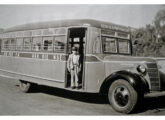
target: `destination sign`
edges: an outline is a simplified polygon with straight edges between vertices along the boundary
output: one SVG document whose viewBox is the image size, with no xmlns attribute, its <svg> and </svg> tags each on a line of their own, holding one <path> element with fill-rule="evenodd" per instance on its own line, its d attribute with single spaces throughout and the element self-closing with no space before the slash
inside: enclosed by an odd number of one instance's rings
<svg viewBox="0 0 165 120">
<path fill-rule="evenodd" d="M 114 30 L 126 32 L 129 32 L 129 28 L 127 27 L 120 26 L 116 25 L 111 25 L 101 24 L 101 28 L 104 28 Z"/>
</svg>

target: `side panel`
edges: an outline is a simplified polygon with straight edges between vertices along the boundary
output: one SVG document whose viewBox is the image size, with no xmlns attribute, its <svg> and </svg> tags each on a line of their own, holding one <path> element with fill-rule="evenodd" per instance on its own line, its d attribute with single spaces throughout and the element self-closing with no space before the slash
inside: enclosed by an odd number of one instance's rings
<svg viewBox="0 0 165 120">
<path fill-rule="evenodd" d="M 0 74 L 8 75 L 15 74 L 20 78 L 17 79 L 22 79 L 22 77 L 28 78 L 34 79 L 32 78 L 39 79 L 37 78 L 44 80 L 52 81 L 53 82 L 57 82 L 61 84 L 61 85 L 59 86 L 64 87 L 65 75 L 65 73 L 66 61 L 51 60 L 27 58 L 16 57 L 8 56 L 4 56 L 0 55 Z M 40 82 L 34 81 L 35 82 L 37 82 L 39 85 L 40 83 Z M 33 82 L 32 80 L 27 80 L 32 82 Z"/>
<path fill-rule="evenodd" d="M 105 76 L 104 63 L 102 62 L 86 62 L 85 65 L 86 76 L 85 79 L 85 84 L 86 88 L 85 86 L 87 92 L 99 92 L 100 87 L 102 83 L 105 78 Z"/>
<path fill-rule="evenodd" d="M 100 54 L 102 51 L 102 44 L 100 36 L 101 38 L 101 30 L 99 28 L 89 27 L 88 29 L 87 40 L 86 53 L 89 54 L 96 54 L 94 53 Z"/>
<path fill-rule="evenodd" d="M 135 68 L 136 64 L 130 62 L 129 64 L 129 62 L 117 61 L 111 61 L 113 62 L 107 61 L 109 62 L 105 62 L 106 77 L 115 72 L 123 70 L 129 70 L 133 72 L 136 72 Z"/>
<path fill-rule="evenodd" d="M 163 90 L 164 92 L 165 88 L 165 58 L 154 58 L 156 59 L 159 71 L 160 79 L 161 86 L 161 90 Z"/>
<path fill-rule="evenodd" d="M 85 91 L 90 92 L 96 93 L 99 92 L 100 87 L 102 83 L 105 78 L 105 74 L 104 63 L 96 58 L 96 57 L 92 55 L 95 54 L 101 54 L 102 51 L 101 50 L 102 45 L 101 42 L 100 36 L 101 32 L 100 34 L 100 29 L 94 27 L 90 27 L 88 28 L 87 41 L 86 53 L 85 62 Z"/>
</svg>

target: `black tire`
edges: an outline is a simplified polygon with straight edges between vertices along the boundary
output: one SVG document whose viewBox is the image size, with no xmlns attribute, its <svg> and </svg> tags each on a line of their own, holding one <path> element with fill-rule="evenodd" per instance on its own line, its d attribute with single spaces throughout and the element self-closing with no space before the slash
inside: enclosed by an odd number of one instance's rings
<svg viewBox="0 0 165 120">
<path fill-rule="evenodd" d="M 25 81 L 21 80 L 19 80 L 19 87 L 21 91 L 25 93 L 32 92 L 36 86 L 36 84 Z"/>
<path fill-rule="evenodd" d="M 134 88 L 125 80 L 121 79 L 119 79 L 112 83 L 112 84 L 109 89 L 108 94 L 108 98 L 110 103 L 114 110 L 115 110 L 122 113 L 126 113 L 126 114 L 130 113 L 134 110 L 138 100 L 138 95 Z"/>
</svg>

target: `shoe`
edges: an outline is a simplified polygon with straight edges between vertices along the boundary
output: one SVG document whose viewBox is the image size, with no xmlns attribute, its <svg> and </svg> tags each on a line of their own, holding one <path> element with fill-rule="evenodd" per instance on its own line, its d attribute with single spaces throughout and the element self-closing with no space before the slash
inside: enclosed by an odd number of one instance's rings
<svg viewBox="0 0 165 120">
<path fill-rule="evenodd" d="M 77 87 L 73 86 L 70 88 L 74 89 Z"/>
<path fill-rule="evenodd" d="M 76 86 L 76 89 L 80 89 L 80 87 L 78 86 Z"/>
</svg>

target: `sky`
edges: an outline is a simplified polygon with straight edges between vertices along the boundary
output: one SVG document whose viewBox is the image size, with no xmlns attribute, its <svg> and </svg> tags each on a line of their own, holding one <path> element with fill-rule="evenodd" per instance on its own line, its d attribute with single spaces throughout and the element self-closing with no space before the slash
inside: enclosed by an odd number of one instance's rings
<svg viewBox="0 0 165 120">
<path fill-rule="evenodd" d="M 153 5 L 155 4 L 149 5 L 123 5 L 97 4 L 79 4 L 75 5 L 71 4 L 63 4 L 45 5 L 41 4 L 35 5 L 11 5 L 7 4 L 9 5 L 0 5 L 0 28 L 6 28 L 11 27 L 17 25 L 34 22 L 49 21 L 57 20 L 62 19 L 93 19 L 106 21 L 122 25 L 129 26 L 135 28 L 143 27 L 147 24 L 149 24 L 153 23 L 156 13 L 161 9 L 165 9 L 165 6 L 161 5 Z"/>
</svg>

